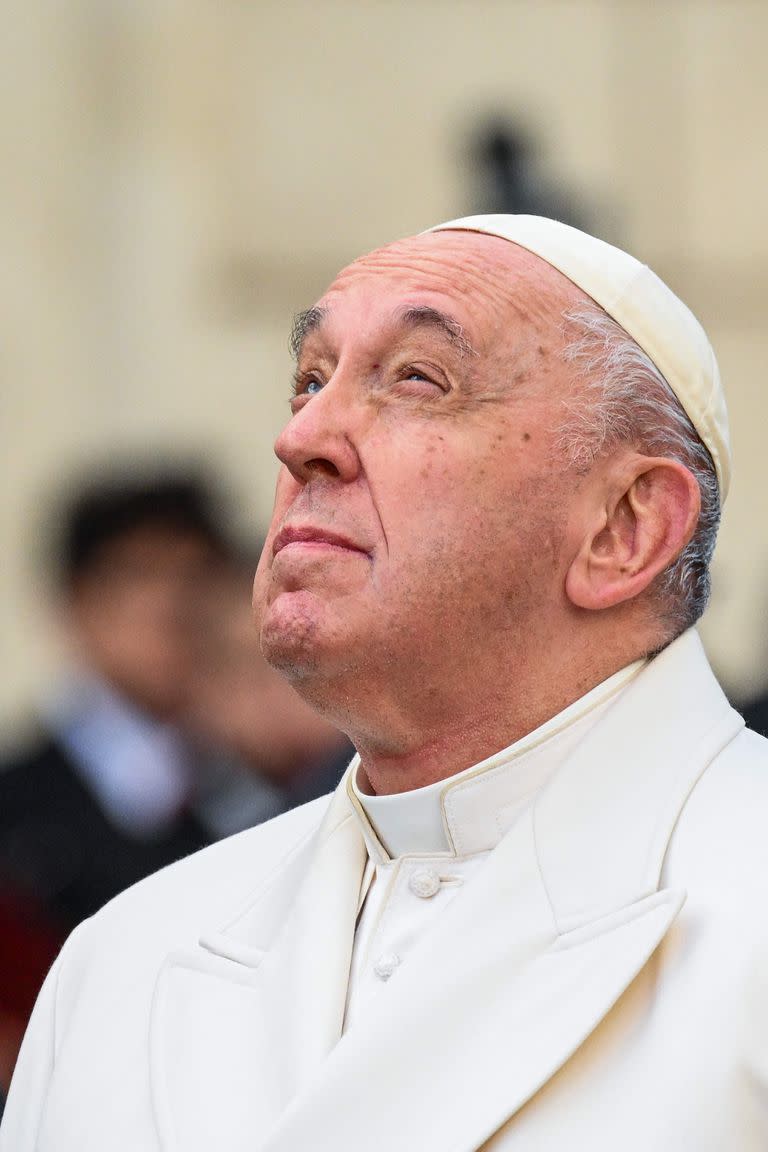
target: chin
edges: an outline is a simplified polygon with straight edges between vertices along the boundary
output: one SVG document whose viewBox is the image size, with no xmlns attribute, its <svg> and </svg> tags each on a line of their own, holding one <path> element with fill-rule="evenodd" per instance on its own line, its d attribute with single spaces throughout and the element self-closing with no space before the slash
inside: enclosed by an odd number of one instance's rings
<svg viewBox="0 0 768 1152">
<path fill-rule="evenodd" d="M 321 630 L 317 602 L 306 593 L 282 594 L 261 613 L 261 649 L 268 663 L 292 682 L 317 673 L 321 666 Z"/>
</svg>

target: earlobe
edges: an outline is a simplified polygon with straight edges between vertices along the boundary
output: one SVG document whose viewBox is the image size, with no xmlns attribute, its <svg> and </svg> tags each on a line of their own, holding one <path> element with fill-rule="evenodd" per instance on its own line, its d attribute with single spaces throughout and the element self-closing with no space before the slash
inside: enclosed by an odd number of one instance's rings
<svg viewBox="0 0 768 1152">
<path fill-rule="evenodd" d="M 679 462 L 665 458 L 650 458 L 634 454 L 632 460 L 624 464 L 594 517 L 566 574 L 565 592 L 573 607 L 591 610 L 610 608 L 635 598 L 645 591 L 656 577 L 671 564 L 690 540 L 698 521 L 700 506 L 699 488 L 691 472 Z"/>
</svg>

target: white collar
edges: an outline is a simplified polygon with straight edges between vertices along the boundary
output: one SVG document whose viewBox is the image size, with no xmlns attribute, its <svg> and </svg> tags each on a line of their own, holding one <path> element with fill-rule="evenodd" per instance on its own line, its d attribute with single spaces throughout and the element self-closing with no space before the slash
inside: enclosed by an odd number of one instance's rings
<svg viewBox="0 0 768 1152">
<path fill-rule="evenodd" d="M 526 736 L 476 765 L 425 787 L 391 795 L 365 795 L 358 786 L 359 758 L 355 758 L 347 778 L 348 795 L 361 823 L 370 856 L 381 862 L 404 855 L 469 855 L 495 848 L 533 794 L 539 790 L 646 663 L 641 659 L 620 670 Z"/>
</svg>

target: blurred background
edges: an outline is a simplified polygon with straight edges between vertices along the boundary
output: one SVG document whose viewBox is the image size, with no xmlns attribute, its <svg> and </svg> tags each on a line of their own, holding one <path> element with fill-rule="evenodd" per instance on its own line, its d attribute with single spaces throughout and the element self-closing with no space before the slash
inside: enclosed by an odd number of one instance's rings
<svg viewBox="0 0 768 1152">
<path fill-rule="evenodd" d="M 75 466 L 133 452 L 200 456 L 225 476 L 241 529 L 253 535 L 267 518 L 275 469 L 270 446 L 287 413 L 290 365 L 286 339 L 292 314 L 310 303 L 341 264 L 370 247 L 468 211 L 514 203 L 582 223 L 648 261 L 696 311 L 713 339 L 728 388 L 736 455 L 736 476 L 718 551 L 714 599 L 703 633 L 726 687 L 742 698 L 762 679 L 768 654 L 766 490 L 762 436 L 768 343 L 768 229 L 765 218 L 768 6 L 761 0 L 679 0 L 657 4 L 628 0 L 310 0 L 134 0 L 126 5 L 105 0 L 27 0 L 6 12 L 0 51 L 2 170 L 2 348 L 0 633 L 5 674 L 0 681 L 0 718 L 7 727 L 24 709 L 57 658 L 31 561 L 40 511 Z"/>
<path fill-rule="evenodd" d="M 288 412 L 291 315 L 311 303 L 340 266 L 365 250 L 473 210 L 533 211 L 581 225 L 649 262 L 697 313 L 715 344 L 729 396 L 737 468 L 716 558 L 713 601 L 701 630 L 717 672 L 737 703 L 758 696 L 768 678 L 768 491 L 763 474 L 768 354 L 768 229 L 765 222 L 768 5 L 762 0 L 357 0 L 130 0 L 27 0 L 5 11 L 0 49 L 2 180 L 0 191 L 1 306 L 0 483 L 0 743 L 8 746 L 7 779 L 20 775 L 18 746 L 39 751 L 52 734 L 72 754 L 85 722 L 62 686 L 88 683 L 76 706 L 92 708 L 96 680 L 154 724 L 151 739 L 182 727 L 185 750 L 166 757 L 154 811 L 136 813 L 121 781 L 104 784 L 92 746 L 80 773 L 112 831 L 177 849 L 254 822 L 326 784 L 349 752 L 333 735 L 293 712 L 258 661 L 247 616 L 250 576 L 269 511 L 276 466 L 270 447 Z M 60 859 L 37 860 L 39 924 L 9 882 L 7 917 L 40 965 L 87 903 L 62 905 L 62 864 L 72 850 L 59 846 Z M 159 636 L 173 615 L 205 648 L 176 650 L 173 699 L 158 689 L 158 665 L 133 667 L 139 636 Z M 86 519 L 86 562 L 63 563 L 84 498 L 109 501 L 118 491 L 140 509 L 115 535 Z M 110 611 L 153 589 L 155 616 L 100 619 L 88 589 L 128 570 L 138 583 L 115 588 Z M 30 869 L 29 848 L 47 839 L 40 826 L 20 832 L 17 824 L 0 829 L 9 874 Z M 171 485 L 193 498 L 181 518 L 146 511 Z M 136 751 L 148 733 L 122 727 L 122 748 Z M 18 1023 L 34 990 L 23 990 L 8 1011 Z M 179 569 L 179 532 L 188 563 Z M 11 797 L 26 812 L 22 786 Z M 267 714 L 280 730 L 258 727 Z"/>
</svg>

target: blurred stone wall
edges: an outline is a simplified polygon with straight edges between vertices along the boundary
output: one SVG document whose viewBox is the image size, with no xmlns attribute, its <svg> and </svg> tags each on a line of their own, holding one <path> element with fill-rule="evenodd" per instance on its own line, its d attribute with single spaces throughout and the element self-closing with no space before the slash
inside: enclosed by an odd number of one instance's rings
<svg viewBox="0 0 768 1152">
<path fill-rule="evenodd" d="M 2 342 L 0 540 L 1 719 L 14 716 L 44 680 L 56 650 L 29 562 L 32 537 L 44 501 L 77 464 L 131 451 L 194 452 L 221 466 L 229 476 L 246 532 L 267 518 L 275 469 L 270 446 L 286 415 L 290 370 L 286 341 L 292 313 L 310 303 L 336 269 L 361 251 L 473 208 L 466 145 L 473 126 L 487 115 L 505 114 L 527 125 L 539 145 L 542 171 L 585 203 L 599 231 L 649 262 L 696 310 L 714 341 L 729 390 L 737 464 L 716 565 L 715 597 L 703 629 L 708 648 L 729 689 L 741 695 L 768 673 L 768 540 L 763 528 L 768 502 L 763 481 L 768 291 L 768 230 L 765 225 L 768 6 L 761 0 L 682 0 L 656 5 L 638 0 L 145 0 L 28 0 L 5 11 L 0 49 L 2 179 L 0 200 Z"/>
</svg>

